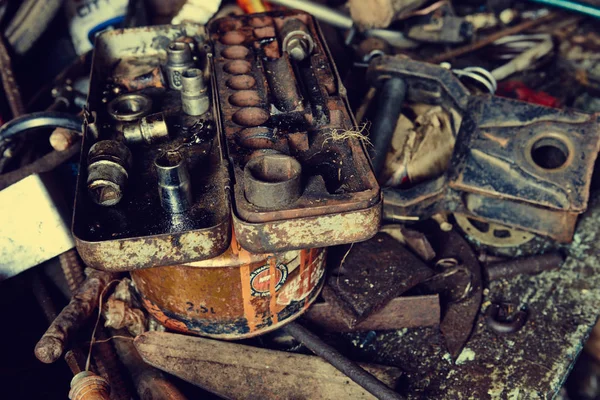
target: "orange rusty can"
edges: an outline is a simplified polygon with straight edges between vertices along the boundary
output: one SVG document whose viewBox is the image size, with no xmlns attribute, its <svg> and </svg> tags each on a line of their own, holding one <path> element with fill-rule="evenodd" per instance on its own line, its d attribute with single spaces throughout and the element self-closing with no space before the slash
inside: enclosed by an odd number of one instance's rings
<svg viewBox="0 0 600 400">
<path fill-rule="evenodd" d="M 177 331 L 222 339 L 240 339 L 256 336 L 278 328 L 300 316 L 317 297 L 322 286 L 325 269 L 325 249 L 306 249 L 270 254 L 254 254 L 242 249 L 233 236 L 229 249 L 220 256 L 207 260 L 179 265 L 136 270 L 130 272 L 147 311 L 167 328 Z"/>
</svg>

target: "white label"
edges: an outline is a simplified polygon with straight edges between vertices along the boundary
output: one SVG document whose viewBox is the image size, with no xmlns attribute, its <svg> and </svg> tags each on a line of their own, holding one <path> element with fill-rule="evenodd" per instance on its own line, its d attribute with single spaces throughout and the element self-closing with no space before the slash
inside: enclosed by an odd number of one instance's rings
<svg viewBox="0 0 600 400">
<path fill-rule="evenodd" d="M 65 3 L 65 8 L 69 22 L 69 29 L 75 49 L 78 54 L 82 54 L 92 49 L 93 45 L 94 36 L 98 33 L 110 27 L 119 23 L 123 20 L 127 10 L 128 0 L 67 0 Z"/>
</svg>

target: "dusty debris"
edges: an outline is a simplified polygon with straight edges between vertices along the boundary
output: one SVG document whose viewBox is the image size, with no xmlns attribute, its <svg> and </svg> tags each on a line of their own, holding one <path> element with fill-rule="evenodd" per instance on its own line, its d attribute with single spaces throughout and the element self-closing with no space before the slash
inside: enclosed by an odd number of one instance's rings
<svg viewBox="0 0 600 400">
<path fill-rule="evenodd" d="M 412 106 L 412 110 L 417 117 L 412 123 L 404 114 L 400 116 L 392 141 L 392 150 L 388 152 L 384 174 L 388 186 L 397 186 L 405 182 L 415 183 L 436 178 L 442 174 L 448 167 L 455 143 L 455 133 L 453 132 L 451 115 L 439 106 L 431 106 L 422 104 Z"/>
<path fill-rule="evenodd" d="M 220 396 L 242 400 L 262 399 L 301 398 L 322 399 L 373 399 L 375 398 L 328 363 L 318 357 L 276 351 L 202 338 L 166 333 L 148 332 L 136 338 L 134 344 L 145 362 Z M 390 387 L 394 387 L 402 373 L 396 368 L 366 365 L 362 364 L 364 368 Z"/>
<path fill-rule="evenodd" d="M 384 233 L 378 233 L 375 237 L 367 241 L 354 244 L 341 267 L 331 273 L 323 290 L 323 297 L 333 306 L 338 307 L 349 328 L 364 320 L 371 314 L 381 308 L 391 300 L 433 275 L 432 270 L 390 236 Z"/>
<path fill-rule="evenodd" d="M 434 259 L 436 255 L 434 250 L 424 234 L 416 230 L 408 228 L 406 226 L 398 224 L 389 224 L 381 227 L 380 232 L 386 233 L 406 246 L 418 255 L 425 261 L 430 261 Z"/>
<path fill-rule="evenodd" d="M 339 309 L 327 303 L 318 303 L 313 305 L 302 318 L 330 332 L 354 332 L 396 330 L 409 328 L 440 325 L 440 304 L 438 295 L 428 295 L 426 296 L 414 296 L 398 297 L 391 300 L 379 310 L 371 314 L 361 322 L 349 328 L 346 321 L 341 315 Z"/>
</svg>

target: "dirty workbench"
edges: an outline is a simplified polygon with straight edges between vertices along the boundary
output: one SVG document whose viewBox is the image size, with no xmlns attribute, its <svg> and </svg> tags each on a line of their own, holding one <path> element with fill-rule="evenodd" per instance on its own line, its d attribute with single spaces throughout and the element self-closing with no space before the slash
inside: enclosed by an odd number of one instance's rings
<svg viewBox="0 0 600 400">
<path fill-rule="evenodd" d="M 473 334 L 455 362 L 446 350 L 438 328 L 407 329 L 391 332 L 378 332 L 374 340 L 365 345 L 365 334 L 346 334 L 337 341 L 339 347 L 356 359 L 401 367 L 406 373 L 398 389 L 408 398 L 453 399 L 484 399 L 488 398 L 523 399 L 552 399 L 559 392 L 597 319 L 600 308 L 600 235 L 598 228 L 600 221 L 600 193 L 591 196 L 590 208 L 580 219 L 573 242 L 569 247 L 569 255 L 561 270 L 544 272 L 536 276 L 522 276 L 494 281 L 485 292 L 483 304 Z M 491 301 L 515 303 L 528 308 L 529 314 L 526 324 L 520 331 L 510 334 L 496 334 L 486 327 L 484 311 Z"/>
</svg>

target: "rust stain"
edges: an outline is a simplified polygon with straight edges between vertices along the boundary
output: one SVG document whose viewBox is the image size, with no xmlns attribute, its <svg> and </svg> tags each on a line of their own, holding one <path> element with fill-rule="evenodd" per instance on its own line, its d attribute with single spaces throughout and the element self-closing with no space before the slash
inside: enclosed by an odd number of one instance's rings
<svg viewBox="0 0 600 400">
<path fill-rule="evenodd" d="M 276 302 L 277 298 L 276 288 L 277 284 L 277 260 L 273 257 L 269 257 L 269 268 L 270 278 L 269 289 L 270 295 L 269 304 L 270 312 L 273 324 L 276 324 L 278 321 L 277 306 Z"/>
<path fill-rule="evenodd" d="M 502 138 L 495 136 L 490 133 L 486 132 L 487 133 L 483 133 L 483 136 L 497 143 L 501 146 L 503 147 L 507 147 L 509 140 L 508 138 Z"/>
<path fill-rule="evenodd" d="M 240 268 L 240 276 L 242 284 L 241 286 L 242 292 L 242 297 L 244 312 L 244 316 L 248 322 L 248 325 L 250 332 L 254 332 L 256 329 L 256 312 L 254 308 L 251 303 L 252 296 L 251 292 L 250 279 L 250 268 L 249 264 L 243 264 Z"/>
<path fill-rule="evenodd" d="M 311 250 L 301 250 L 300 253 L 300 271 L 299 269 L 300 277 L 300 286 L 302 291 L 304 291 L 306 286 L 305 285 L 305 280 L 306 276 L 305 275 L 307 264 L 307 251 L 309 254 L 309 270 L 308 275 L 310 281 L 310 258 Z M 308 302 L 304 305 L 303 309 L 306 310 L 308 306 Z"/>
</svg>

